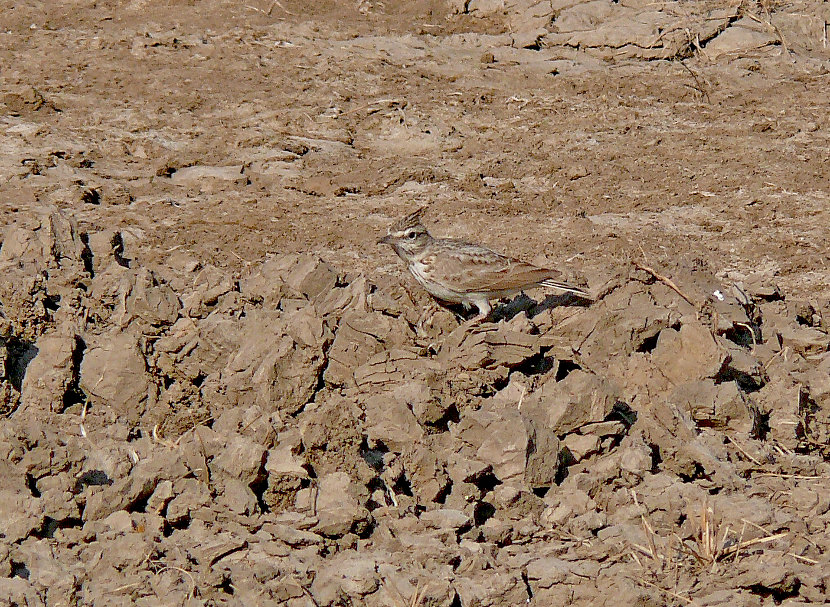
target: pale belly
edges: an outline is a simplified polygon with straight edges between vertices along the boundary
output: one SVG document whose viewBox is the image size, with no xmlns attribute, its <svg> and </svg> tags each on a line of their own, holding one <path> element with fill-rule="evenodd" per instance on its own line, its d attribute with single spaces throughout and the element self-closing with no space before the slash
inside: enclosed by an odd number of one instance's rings
<svg viewBox="0 0 830 607">
<path fill-rule="evenodd" d="M 468 307 L 472 302 L 471 298 L 467 295 L 455 292 L 440 284 L 432 280 L 425 275 L 424 266 L 417 261 L 408 265 L 408 269 L 417 282 L 423 286 L 432 296 L 444 301 L 452 303 L 460 303 Z"/>
</svg>

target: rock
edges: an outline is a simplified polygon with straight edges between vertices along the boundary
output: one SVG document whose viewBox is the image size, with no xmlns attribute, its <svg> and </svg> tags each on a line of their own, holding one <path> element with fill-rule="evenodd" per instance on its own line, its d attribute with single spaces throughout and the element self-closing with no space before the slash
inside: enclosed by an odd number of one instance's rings
<svg viewBox="0 0 830 607">
<path fill-rule="evenodd" d="M 312 546 L 322 544 L 326 541 L 320 535 L 310 532 L 296 529 L 292 526 L 276 523 L 266 522 L 261 529 L 271 534 L 277 540 L 293 547 Z"/>
<path fill-rule="evenodd" d="M 187 185 L 202 187 L 206 179 L 207 180 L 231 181 L 241 185 L 247 184 L 247 177 L 243 175 L 243 167 L 238 165 L 236 166 L 199 166 L 198 165 L 184 167 L 177 170 L 170 176 L 172 182 L 176 184 Z"/>
<path fill-rule="evenodd" d="M 29 536 L 34 530 L 39 529 L 42 523 L 41 507 L 39 501 L 27 493 L 9 489 L 1 489 L 0 494 L 0 533 L 6 542 L 12 543 L 17 542 Z"/>
<path fill-rule="evenodd" d="M 707 52 L 714 57 L 727 53 L 751 51 L 777 42 L 775 34 L 767 30 L 760 24 L 747 17 L 743 17 L 735 22 L 713 40 L 709 41 L 706 46 Z"/>
<path fill-rule="evenodd" d="M 662 462 L 660 468 L 691 479 L 703 475 L 718 485 L 739 488 L 744 485 L 744 481 L 738 476 L 734 467 L 728 466 L 713 452 L 712 445 L 707 442 L 705 434 L 697 432 L 694 425 L 688 417 L 671 404 L 657 402 L 647 410 L 640 412 L 637 427 L 643 434 L 644 443 L 658 446 Z M 724 446 L 721 440 L 720 447 Z"/>
<path fill-rule="evenodd" d="M 460 510 L 442 508 L 425 512 L 418 518 L 429 527 L 440 529 L 450 529 L 457 530 L 470 525 L 473 522 L 470 516 Z"/>
<path fill-rule="evenodd" d="M 393 453 L 401 453 L 407 446 L 420 439 L 423 435 L 423 431 L 412 411 L 405 401 L 400 400 L 391 392 L 385 392 L 378 394 L 374 394 L 365 399 L 366 431 L 370 445 L 381 443 Z"/>
<path fill-rule="evenodd" d="M 125 418 L 135 421 L 140 417 L 148 403 L 155 402 L 157 395 L 157 387 L 152 383 L 146 368 L 146 362 L 135 335 L 127 332 L 118 332 L 96 338 L 87 348 L 80 366 L 80 379 L 79 386 L 92 402 L 110 407 Z"/>
<path fill-rule="evenodd" d="M 572 372 L 560 382 L 548 381 L 541 388 L 526 398 L 522 408 L 523 414 L 545 427 L 562 436 L 586 424 L 604 421 L 620 400 L 619 389 L 615 384 L 601 377 L 579 370 Z"/>
<path fill-rule="evenodd" d="M 78 373 L 76 354 L 80 352 L 80 344 L 77 338 L 71 335 L 65 336 L 53 334 L 40 336 L 36 345 L 37 354 L 26 367 L 26 373 L 23 380 L 21 395 L 21 403 L 25 407 L 41 411 L 61 412 L 66 404 L 64 400 Z"/>
<path fill-rule="evenodd" d="M 268 412 L 279 410 L 290 414 L 294 413 L 307 403 L 317 386 L 320 374 L 325 364 L 325 351 L 332 338 L 331 333 L 311 309 L 302 309 L 289 314 L 281 314 L 264 310 L 255 310 L 243 319 L 236 338 L 239 344 L 238 349 L 228 361 L 221 373 L 222 383 L 226 386 L 220 391 L 233 394 L 234 406 L 249 406 L 253 404 Z"/>
<path fill-rule="evenodd" d="M 214 500 L 210 490 L 205 483 L 193 478 L 183 478 L 174 483 L 174 489 L 175 497 L 168 503 L 165 517 L 168 522 L 175 525 L 187 521 L 198 511 L 211 505 Z"/>
<path fill-rule="evenodd" d="M 530 600 L 526 585 L 518 572 L 511 572 L 498 569 L 484 572 L 476 572 L 468 576 L 457 576 L 453 583 L 463 606 L 489 607 L 497 607 L 501 605 L 521 605 L 526 603 Z"/>
<path fill-rule="evenodd" d="M 328 352 L 328 364 L 324 374 L 324 379 L 328 384 L 338 386 L 355 386 L 355 370 L 381 351 L 402 341 L 402 337 L 411 337 L 409 327 L 402 320 L 394 319 L 379 313 L 354 312 L 348 311 L 340 320 L 334 340 Z"/>
<path fill-rule="evenodd" d="M 512 329 L 506 324 L 477 326 L 462 324 L 446 337 L 439 351 L 439 361 L 446 365 L 457 365 L 464 369 L 495 368 L 501 366 L 512 368 L 539 354 L 540 346 L 538 338 Z"/>
<path fill-rule="evenodd" d="M 789 347 L 794 351 L 805 356 L 812 356 L 819 355 L 826 352 L 830 349 L 830 336 L 825 332 L 813 328 L 791 324 L 780 328 L 778 332 L 781 347 Z"/>
<path fill-rule="evenodd" d="M 122 315 L 119 322 L 123 328 L 136 318 L 154 326 L 173 324 L 178 318 L 181 305 L 177 296 L 170 286 L 159 281 L 153 273 L 145 268 L 124 274 L 118 288 L 118 296 L 123 308 Z"/>
<path fill-rule="evenodd" d="M 319 478 L 317 484 L 316 510 L 319 521 L 313 530 L 322 535 L 328 537 L 340 537 L 352 530 L 357 524 L 366 520 L 369 515 L 368 511 L 357 501 L 352 489 L 352 482 L 346 473 L 340 472 L 334 472 Z"/>
<path fill-rule="evenodd" d="M 173 484 L 171 480 L 165 480 L 158 483 L 155 489 L 148 499 L 147 504 L 147 510 L 159 514 L 164 511 L 170 501 L 175 495 L 173 489 Z"/>
<path fill-rule="evenodd" d="M 54 109 L 45 99 L 41 92 L 30 86 L 25 85 L 16 87 L 11 91 L 4 94 L 2 100 L 6 110 L 9 114 L 17 116 L 30 114 L 38 111 L 45 107 L 50 109 Z"/>
<path fill-rule="evenodd" d="M 298 455 L 302 449 L 302 444 L 299 433 L 295 430 L 279 434 L 276 446 L 268 452 L 265 468 L 267 476 L 267 488 L 263 496 L 263 500 L 272 511 L 279 511 L 293 506 L 299 490 L 308 484 L 309 475 L 305 467 L 305 460 Z"/>
<path fill-rule="evenodd" d="M 357 387 L 388 385 L 392 383 L 401 383 L 414 378 L 421 378 L 430 372 L 440 371 L 441 365 L 436 361 L 418 356 L 416 352 L 398 349 L 384 350 L 369 358 L 366 363 L 355 369 L 354 375 Z"/>
<path fill-rule="evenodd" d="M 227 556 L 247 546 L 246 540 L 226 531 L 207 535 L 204 540 L 196 543 L 189 551 L 192 558 L 197 564 L 205 566 L 211 566 Z"/>
<path fill-rule="evenodd" d="M 476 460 L 490 465 L 496 477 L 502 482 L 522 479 L 526 467 L 529 448 L 529 435 L 519 411 L 514 409 L 488 410 L 482 409 L 478 411 L 467 411 L 452 432 L 455 437 L 473 447 Z"/>
<path fill-rule="evenodd" d="M 447 463 L 438 456 L 443 452 L 437 438 L 433 437 L 426 437 L 421 442 L 412 444 L 401 456 L 405 473 L 413 495 L 418 503 L 425 504 L 437 502 L 445 497 L 448 489 L 452 484 L 447 469 Z M 482 465 L 488 469 L 487 465 Z"/>
<path fill-rule="evenodd" d="M 123 267 L 129 267 L 129 262 L 123 257 L 124 253 L 124 242 L 121 232 L 116 230 L 103 230 L 88 234 L 88 244 L 92 257 L 92 270 L 95 275 L 100 274 L 113 264 Z"/>
<path fill-rule="evenodd" d="M 568 450 L 568 453 L 573 462 L 578 462 L 600 451 L 600 439 L 598 436 L 589 434 L 568 434 L 562 441 L 562 446 Z"/>
<path fill-rule="evenodd" d="M 728 351 L 716 342 L 709 329 L 699 323 L 684 323 L 679 330 L 665 329 L 660 332 L 656 347 L 652 353 L 652 359 L 666 377 L 676 385 L 698 379 L 715 378 L 729 361 Z"/>
<path fill-rule="evenodd" d="M 744 432 L 750 432 L 756 423 L 756 413 L 740 390 L 736 382 L 728 382 L 716 384 L 711 379 L 707 379 L 681 384 L 669 395 L 669 401 L 690 414 L 693 420 L 700 425 L 719 427 Z"/>
<path fill-rule="evenodd" d="M 432 390 L 425 382 L 414 381 L 405 383 L 394 388 L 393 396 L 397 401 L 405 403 L 406 407 L 412 411 L 420 425 L 430 428 L 434 428 L 446 422 L 448 417 L 452 412 L 454 405 L 447 399 L 443 399 Z"/>
<path fill-rule="evenodd" d="M 129 510 L 136 504 L 150 497 L 161 480 L 177 480 L 188 474 L 187 468 L 170 453 L 159 453 L 155 458 L 141 461 L 135 465 L 128 475 L 97 491 L 88 496 L 83 515 L 83 521 L 94 521 L 105 517 L 118 510 Z M 168 515 L 170 509 L 168 505 Z"/>
<path fill-rule="evenodd" d="M 584 338 L 576 334 L 570 339 L 580 344 L 579 349 L 580 353 L 592 368 L 596 365 L 605 366 L 608 357 L 620 353 L 628 354 L 645 349 L 661 331 L 677 324 L 680 317 L 678 312 L 658 304 L 652 295 L 641 285 L 630 283 L 615 291 L 597 305 L 585 313 L 587 318 L 576 317 L 573 329 L 580 333 L 585 332 Z M 562 335 L 557 327 L 556 333 Z"/>
<path fill-rule="evenodd" d="M 249 486 L 261 480 L 264 476 L 263 468 L 266 458 L 266 451 L 265 447 L 245 437 L 233 433 L 228 439 L 226 444 L 219 454 L 211 461 L 210 468 L 213 473 L 220 472 L 239 480 Z"/>
<path fill-rule="evenodd" d="M 528 486 L 532 488 L 551 487 L 559 474 L 562 461 L 560 454 L 562 445 L 554 432 L 531 419 L 525 418 L 525 424 L 530 440 L 524 479 Z"/>
<path fill-rule="evenodd" d="M 235 283 L 225 272 L 210 264 L 205 264 L 194 277 L 191 285 L 193 290 L 182 297 L 182 306 L 187 317 L 192 318 L 204 318 L 217 306 L 222 298 L 235 290 Z M 279 303 L 278 299 L 274 304 Z"/>
<path fill-rule="evenodd" d="M 63 269 L 73 271 L 79 274 L 85 273 L 83 262 L 85 247 L 75 221 L 52 206 L 39 209 L 39 224 L 33 231 L 14 225 L 7 227 L 3 239 L 3 245 L 0 249 L 0 267 L 6 264 L 11 264 L 36 271 L 44 269 Z"/>
<path fill-rule="evenodd" d="M 377 565 L 372 559 L 356 556 L 342 556 L 333 559 L 323 567 L 315 578 L 311 590 L 316 603 L 320 605 L 334 605 L 340 602 L 344 595 L 350 603 L 374 592 L 379 588 L 380 580 L 375 569 Z"/>
</svg>

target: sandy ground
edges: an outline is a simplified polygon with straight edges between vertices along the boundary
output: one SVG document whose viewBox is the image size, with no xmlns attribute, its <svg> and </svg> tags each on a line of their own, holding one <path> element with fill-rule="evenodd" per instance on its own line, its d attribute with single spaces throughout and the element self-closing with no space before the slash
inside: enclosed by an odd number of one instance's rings
<svg viewBox="0 0 830 607">
<path fill-rule="evenodd" d="M 0 254 L 0 453 L 0 593 L 16 605 L 555 605 L 796 605 L 825 602 L 830 568 L 830 303 L 830 7 L 826 2 L 756 3 L 597 1 L 236 2 L 134 0 L 130 2 L 5 2 L 0 23 L 0 212 L 5 229 Z M 431 305 L 391 251 L 376 244 L 393 220 L 423 205 L 433 234 L 474 240 L 531 262 L 557 267 L 598 294 L 594 304 L 532 292 L 476 328 Z"/>
</svg>

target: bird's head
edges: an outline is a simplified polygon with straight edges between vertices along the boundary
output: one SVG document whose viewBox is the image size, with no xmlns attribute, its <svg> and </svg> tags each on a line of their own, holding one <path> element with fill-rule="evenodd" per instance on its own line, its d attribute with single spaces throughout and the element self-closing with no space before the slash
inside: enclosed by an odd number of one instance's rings
<svg viewBox="0 0 830 607">
<path fill-rule="evenodd" d="M 393 247 L 398 255 L 407 261 L 418 254 L 429 242 L 432 238 L 427 229 L 421 222 L 421 217 L 427 207 L 422 207 L 395 222 L 388 230 L 388 234 L 379 240 L 379 244 L 387 244 Z"/>
</svg>

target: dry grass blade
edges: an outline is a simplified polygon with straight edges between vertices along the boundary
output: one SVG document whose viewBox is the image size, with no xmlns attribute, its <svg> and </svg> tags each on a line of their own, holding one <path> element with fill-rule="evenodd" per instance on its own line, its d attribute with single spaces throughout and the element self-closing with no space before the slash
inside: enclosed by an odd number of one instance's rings
<svg viewBox="0 0 830 607">
<path fill-rule="evenodd" d="M 746 451 L 734 437 L 727 435 L 727 437 L 732 445 L 745 457 L 756 465 L 760 466 L 761 464 L 759 461 L 748 453 Z"/>
<path fill-rule="evenodd" d="M 189 571 L 179 567 L 170 565 L 166 565 L 159 561 L 150 560 L 150 563 L 157 565 L 163 565 L 161 569 L 154 571 L 155 575 L 160 575 L 166 571 L 176 571 L 189 579 L 191 586 L 190 590 L 187 596 L 188 599 L 195 596 L 196 584 L 194 577 Z"/>
<path fill-rule="evenodd" d="M 637 578 L 638 579 L 632 579 L 635 583 L 639 583 L 655 589 L 667 595 L 680 600 L 684 601 L 690 605 L 697 605 L 691 598 L 685 597 L 672 591 L 663 588 L 657 585 L 646 580 Z"/>
<path fill-rule="evenodd" d="M 682 61 L 679 61 L 680 65 L 684 68 L 690 73 L 693 78 L 695 82 L 695 86 L 686 85 L 701 93 L 706 98 L 707 102 L 711 104 L 711 99 L 709 95 L 708 90 L 704 88 L 696 72 L 694 71 Z M 702 47 L 698 46 L 699 49 L 702 53 L 703 51 Z"/>
<path fill-rule="evenodd" d="M 688 303 L 698 309 L 698 305 L 696 304 L 669 278 L 656 272 L 653 268 L 634 262 L 635 268 L 646 272 L 659 281 L 665 284 L 675 292 Z"/>
<path fill-rule="evenodd" d="M 647 540 L 649 545 L 650 555 L 653 559 L 657 560 L 658 557 L 654 540 L 655 533 L 653 529 L 647 521 L 644 515 L 641 515 L 641 522 L 646 533 Z"/>
<path fill-rule="evenodd" d="M 762 538 L 757 538 L 745 541 L 738 545 L 730 547 L 724 551 L 724 556 L 738 550 L 742 550 L 757 545 L 766 544 L 777 540 L 787 536 L 790 532 L 782 532 L 774 535 Z"/>
<path fill-rule="evenodd" d="M 819 561 L 802 556 L 789 552 L 786 554 L 800 561 L 810 564 L 814 565 L 818 565 Z"/>
</svg>

